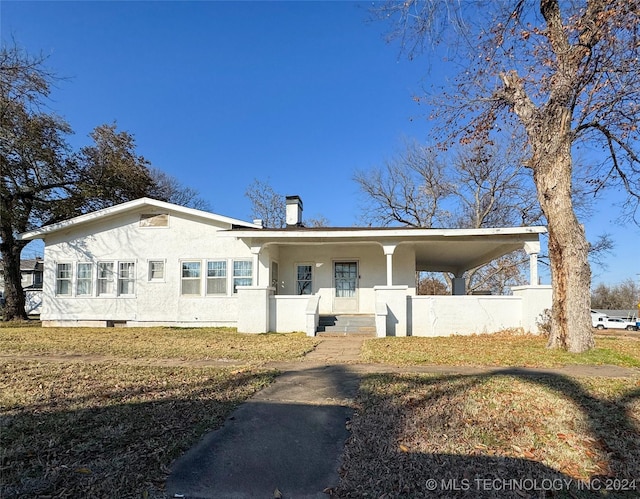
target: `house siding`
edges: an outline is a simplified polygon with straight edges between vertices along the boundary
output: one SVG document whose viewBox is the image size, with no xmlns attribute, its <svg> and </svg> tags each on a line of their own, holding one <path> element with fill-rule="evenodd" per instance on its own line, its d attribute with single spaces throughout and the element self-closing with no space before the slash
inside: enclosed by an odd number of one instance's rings
<svg viewBox="0 0 640 499">
<path fill-rule="evenodd" d="M 374 286 L 386 284 L 386 259 L 380 244 L 373 243 L 369 244 L 363 243 L 355 246 L 334 244 L 318 245 L 280 246 L 278 259 L 280 279 L 278 294 L 291 295 L 296 294 L 296 265 L 302 263 L 313 264 L 313 293 L 320 295 L 319 314 L 333 314 L 334 287 L 333 263 L 337 261 L 357 261 L 359 265 L 358 313 L 374 314 L 375 310 L 375 297 Z M 415 257 L 413 248 L 409 245 L 399 245 L 394 255 L 393 266 L 394 283 L 413 283 L 409 288 L 409 294 L 415 294 Z"/>
<path fill-rule="evenodd" d="M 52 237 L 46 241 L 45 254 L 44 287 L 47 298 L 42 305 L 42 321 L 125 321 L 133 324 L 190 323 L 233 326 L 237 320 L 237 296 L 181 296 L 181 260 L 198 260 L 202 262 L 201 272 L 206 272 L 206 261 L 216 259 L 254 259 L 250 249 L 241 241 L 227 237 L 218 237 L 219 229 L 227 228 L 171 214 L 168 227 L 139 227 L 140 216 L 147 209 L 85 227 L 76 234 Z M 74 263 L 73 288 L 75 294 L 76 263 L 91 262 L 95 264 L 100 261 L 135 261 L 135 296 L 105 297 L 55 296 L 56 266 L 60 261 Z M 164 282 L 148 281 L 148 260 L 161 260 L 165 262 Z"/>
</svg>

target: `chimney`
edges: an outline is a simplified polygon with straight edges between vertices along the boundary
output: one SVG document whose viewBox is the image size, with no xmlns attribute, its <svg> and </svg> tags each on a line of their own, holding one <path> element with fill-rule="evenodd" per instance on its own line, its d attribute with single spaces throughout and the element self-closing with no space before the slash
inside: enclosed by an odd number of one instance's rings
<svg viewBox="0 0 640 499">
<path fill-rule="evenodd" d="M 295 226 L 302 226 L 302 217 L 303 205 L 301 200 L 299 196 L 295 195 L 296 196 L 286 196 L 286 223 L 288 227 Z"/>
</svg>

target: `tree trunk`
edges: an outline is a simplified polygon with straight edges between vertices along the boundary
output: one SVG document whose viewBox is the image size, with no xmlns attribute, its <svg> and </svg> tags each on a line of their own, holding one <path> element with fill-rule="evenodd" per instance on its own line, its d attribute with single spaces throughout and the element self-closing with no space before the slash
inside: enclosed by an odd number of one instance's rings
<svg viewBox="0 0 640 499">
<path fill-rule="evenodd" d="M 23 320 L 27 319 L 25 307 L 25 297 L 21 282 L 20 261 L 21 252 L 25 245 L 23 242 L 15 240 L 11 227 L 4 221 L 0 220 L 0 253 L 2 258 L 4 282 L 4 292 L 5 304 L 2 312 L 4 321 L 17 320 Z"/>
<path fill-rule="evenodd" d="M 562 111 L 558 115 L 550 117 L 542 123 L 540 129 L 546 130 L 534 145 L 533 168 L 538 198 L 548 223 L 550 264 L 553 293 L 551 334 L 547 346 L 551 348 L 563 348 L 572 353 L 584 352 L 594 347 L 594 341 L 590 315 L 590 295 L 591 273 L 588 261 L 588 244 L 583 226 L 579 224 L 572 205 L 571 192 L 572 165 L 570 132 L 568 128 L 568 112 Z"/>
</svg>

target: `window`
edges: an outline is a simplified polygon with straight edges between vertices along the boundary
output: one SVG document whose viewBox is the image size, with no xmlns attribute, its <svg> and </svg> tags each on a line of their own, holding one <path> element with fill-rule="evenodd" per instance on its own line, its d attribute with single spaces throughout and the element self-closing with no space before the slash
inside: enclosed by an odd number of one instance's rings
<svg viewBox="0 0 640 499">
<path fill-rule="evenodd" d="M 335 285 L 336 297 L 352 298 L 356 296 L 357 276 L 358 278 L 357 266 L 357 262 L 335 262 Z"/>
<path fill-rule="evenodd" d="M 312 294 L 312 265 L 306 264 L 301 264 L 297 266 L 296 293 L 299 295 L 307 295 Z"/>
<path fill-rule="evenodd" d="M 234 261 L 233 263 L 234 267 L 233 272 L 233 294 L 237 293 L 237 286 L 250 286 L 252 283 L 252 261 L 241 261 Z"/>
<path fill-rule="evenodd" d="M 164 279 L 165 262 L 156 260 L 157 261 L 149 261 L 149 272 L 148 277 L 149 281 L 163 281 Z"/>
<path fill-rule="evenodd" d="M 76 288 L 76 296 L 91 296 L 93 291 L 92 287 L 93 281 L 93 273 L 92 269 L 93 265 L 90 263 L 78 263 L 77 267 Z"/>
<path fill-rule="evenodd" d="M 57 264 L 56 277 L 56 295 L 71 295 L 72 263 L 63 263 Z"/>
<path fill-rule="evenodd" d="M 134 295 L 135 289 L 135 262 L 119 262 L 118 273 L 118 295 Z"/>
<path fill-rule="evenodd" d="M 207 261 L 207 275 L 206 294 L 226 294 L 227 290 L 227 261 Z"/>
<path fill-rule="evenodd" d="M 169 223 L 169 214 L 142 214 L 140 217 L 140 227 L 168 227 Z"/>
<path fill-rule="evenodd" d="M 113 262 L 98 262 L 97 289 L 97 295 L 114 295 L 114 266 Z"/>
<path fill-rule="evenodd" d="M 181 277 L 182 295 L 200 295 L 201 269 L 201 262 L 197 261 L 186 261 L 182 263 L 182 272 Z"/>
</svg>

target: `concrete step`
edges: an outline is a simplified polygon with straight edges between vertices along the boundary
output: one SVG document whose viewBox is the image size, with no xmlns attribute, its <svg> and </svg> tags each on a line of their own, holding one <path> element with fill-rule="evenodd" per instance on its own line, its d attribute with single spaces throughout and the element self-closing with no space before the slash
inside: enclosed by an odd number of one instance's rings
<svg viewBox="0 0 640 499">
<path fill-rule="evenodd" d="M 325 326 L 324 329 L 325 332 L 368 332 L 375 333 L 376 329 L 375 326 L 366 326 L 348 325 L 350 326 L 344 325 L 337 325 L 333 326 Z"/>
<path fill-rule="evenodd" d="M 325 336 L 334 335 L 357 334 L 367 336 L 375 336 L 375 317 L 371 315 L 357 314 L 359 315 L 349 314 L 344 314 L 340 315 L 325 315 L 319 317 L 318 333 Z"/>
<path fill-rule="evenodd" d="M 375 329 L 373 332 L 363 331 L 320 331 L 316 333 L 316 336 L 321 337 L 344 337 L 346 336 L 351 337 L 372 338 L 376 336 Z"/>
</svg>

